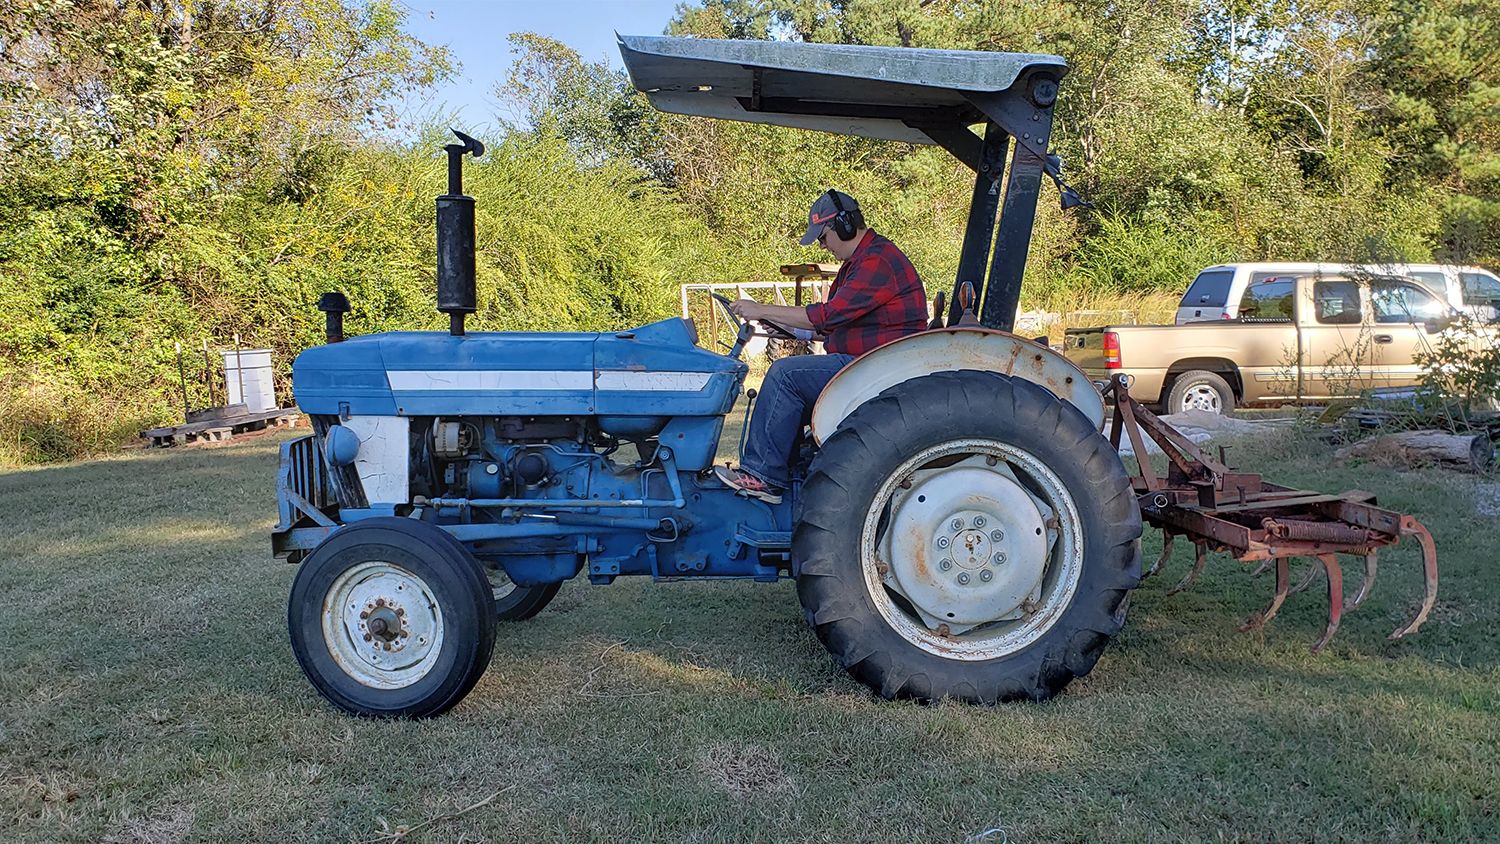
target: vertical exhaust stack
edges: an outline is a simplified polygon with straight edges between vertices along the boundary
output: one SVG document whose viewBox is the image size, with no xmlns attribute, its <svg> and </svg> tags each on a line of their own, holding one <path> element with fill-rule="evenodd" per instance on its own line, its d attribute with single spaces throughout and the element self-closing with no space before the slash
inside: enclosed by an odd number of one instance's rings
<svg viewBox="0 0 1500 844">
<path fill-rule="evenodd" d="M 335 343 L 344 341 L 343 315 L 351 310 L 350 305 L 345 294 L 340 291 L 333 291 L 322 294 L 316 308 L 325 313 L 325 338 L 327 343 Z"/>
<path fill-rule="evenodd" d="M 485 148 L 481 142 L 457 130 L 452 130 L 462 143 L 450 143 L 444 147 L 448 157 L 448 192 L 436 198 L 437 217 L 437 309 L 450 316 L 450 333 L 454 336 L 463 336 L 465 316 L 476 311 L 476 256 L 475 199 L 462 193 L 462 157 L 467 152 L 477 158 L 483 154 Z"/>
</svg>

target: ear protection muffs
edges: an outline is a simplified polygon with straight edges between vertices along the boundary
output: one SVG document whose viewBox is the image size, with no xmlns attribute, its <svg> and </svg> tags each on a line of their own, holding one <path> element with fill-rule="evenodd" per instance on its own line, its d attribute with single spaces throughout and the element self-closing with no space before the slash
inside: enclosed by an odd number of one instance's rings
<svg viewBox="0 0 1500 844">
<path fill-rule="evenodd" d="M 828 189 L 827 194 L 831 199 L 837 212 L 830 225 L 836 235 L 842 240 L 851 240 L 859 227 L 859 221 L 855 220 L 855 215 L 860 213 L 858 209 L 849 210 L 844 207 L 836 190 Z"/>
</svg>

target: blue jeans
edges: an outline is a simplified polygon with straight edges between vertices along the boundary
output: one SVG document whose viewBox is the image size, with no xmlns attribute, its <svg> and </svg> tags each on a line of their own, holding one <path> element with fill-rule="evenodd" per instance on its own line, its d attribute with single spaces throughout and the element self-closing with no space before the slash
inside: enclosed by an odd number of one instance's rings
<svg viewBox="0 0 1500 844">
<path fill-rule="evenodd" d="M 853 355 L 841 354 L 795 356 L 773 362 L 766 375 L 752 411 L 745 447 L 741 459 L 741 469 L 773 487 L 786 488 L 789 483 L 789 465 L 799 434 L 809 421 L 814 404 L 823 389 L 841 369 L 854 359 Z"/>
</svg>

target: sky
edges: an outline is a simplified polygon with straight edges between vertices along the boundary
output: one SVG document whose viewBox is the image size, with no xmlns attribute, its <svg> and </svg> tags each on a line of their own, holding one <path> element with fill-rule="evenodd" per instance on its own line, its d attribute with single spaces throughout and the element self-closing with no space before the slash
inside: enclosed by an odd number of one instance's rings
<svg viewBox="0 0 1500 844">
<path fill-rule="evenodd" d="M 511 33 L 531 31 L 554 38 L 577 50 L 586 61 L 608 60 L 612 67 L 621 67 L 614 33 L 661 35 L 680 0 L 404 0 L 409 14 L 405 31 L 430 44 L 447 46 L 462 67 L 456 76 L 435 90 L 431 96 L 408 101 L 407 109 L 422 114 L 441 115 L 456 114 L 454 122 L 476 130 L 495 125 L 497 113 L 512 119 L 494 93 L 495 84 L 505 79 L 512 57 L 507 39 Z"/>
</svg>

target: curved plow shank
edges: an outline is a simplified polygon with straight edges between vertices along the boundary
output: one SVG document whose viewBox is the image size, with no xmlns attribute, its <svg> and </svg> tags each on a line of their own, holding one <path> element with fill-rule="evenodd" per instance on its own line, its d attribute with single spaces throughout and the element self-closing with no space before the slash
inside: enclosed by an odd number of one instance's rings
<svg viewBox="0 0 1500 844">
<path fill-rule="evenodd" d="M 1318 576 L 1323 570 L 1323 566 L 1315 560 L 1299 581 L 1297 585 L 1290 590 L 1289 594 L 1298 594 L 1306 590 L 1314 583 Z"/>
<path fill-rule="evenodd" d="M 1261 628 L 1277 614 L 1288 593 L 1289 575 L 1289 560 L 1285 557 L 1278 557 L 1273 560 L 1268 560 L 1267 564 L 1274 563 L 1276 572 L 1276 589 L 1270 604 L 1260 613 L 1248 619 L 1238 628 L 1241 633 Z"/>
<path fill-rule="evenodd" d="M 1191 569 L 1179 583 L 1168 591 L 1168 596 L 1176 594 L 1189 588 L 1194 584 L 1206 565 L 1207 545 L 1201 542 L 1194 544 L 1195 550 L 1195 560 Z"/>
<path fill-rule="evenodd" d="M 1171 556 L 1175 534 L 1164 532 L 1164 540 L 1161 555 L 1143 575 L 1142 579 L 1148 578 L 1155 575 L 1160 572 L 1164 565 Z"/>
<path fill-rule="evenodd" d="M 1251 572 L 1251 577 L 1258 577 L 1270 569 L 1275 562 L 1275 558 L 1267 558 L 1261 562 L 1259 566 L 1255 570 Z"/>
<path fill-rule="evenodd" d="M 1322 554 L 1317 557 L 1327 574 L 1328 586 L 1329 616 L 1328 624 L 1324 633 L 1313 645 L 1311 649 L 1314 653 L 1321 651 L 1332 639 L 1339 627 L 1343 608 L 1342 572 L 1334 554 Z"/>
<path fill-rule="evenodd" d="M 1365 572 L 1359 588 L 1345 609 L 1351 610 L 1359 607 L 1369 596 L 1376 578 L 1378 551 L 1372 550 L 1365 554 Z"/>
<path fill-rule="evenodd" d="M 1438 578 L 1435 546 L 1430 532 L 1420 523 L 1410 516 L 1402 516 L 1401 535 L 1415 537 L 1421 548 L 1424 568 L 1424 597 L 1420 609 L 1412 619 L 1391 633 L 1388 638 L 1392 640 L 1398 639 L 1416 632 L 1426 620 L 1436 602 Z"/>
</svg>

